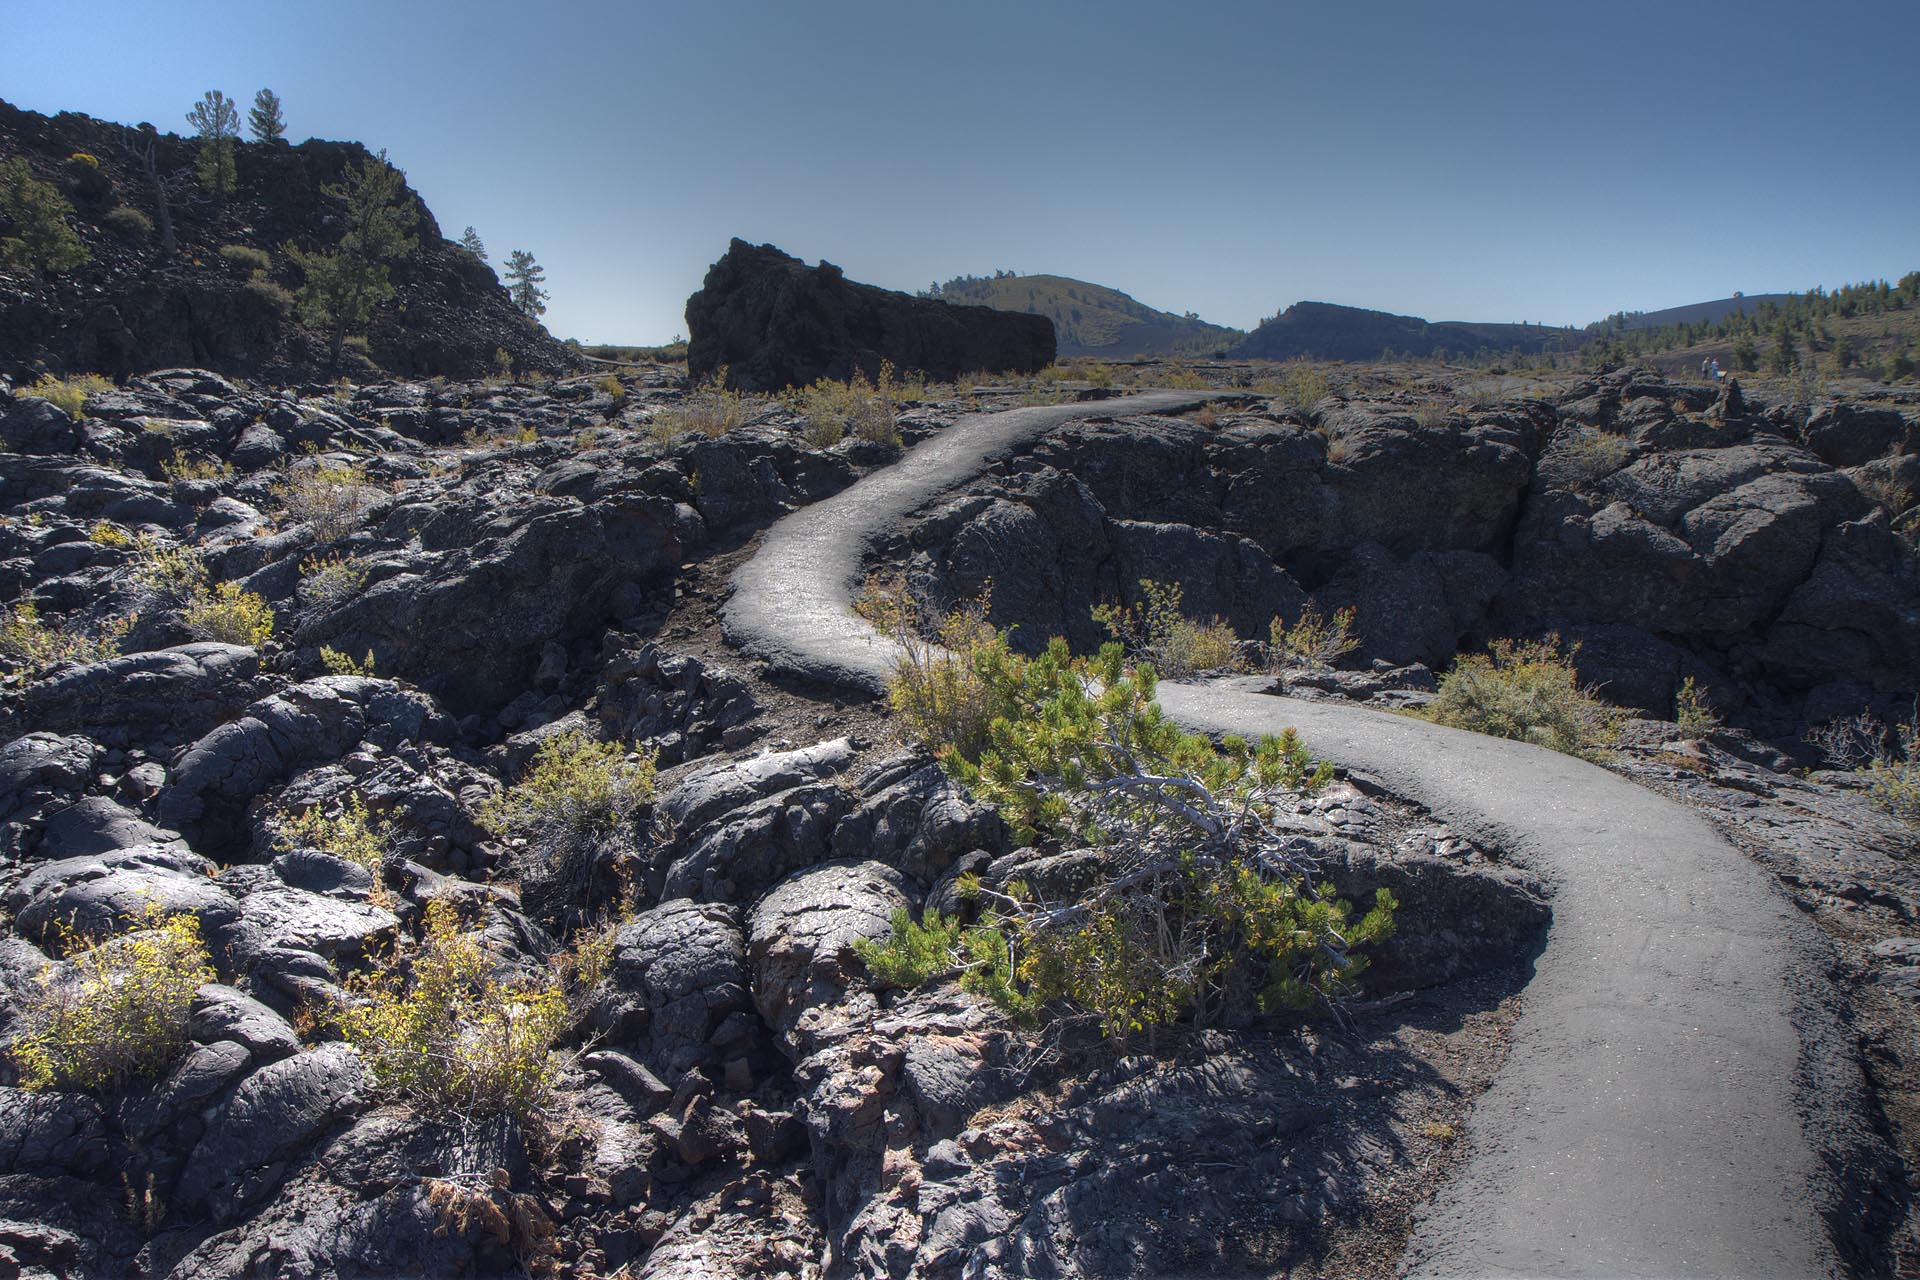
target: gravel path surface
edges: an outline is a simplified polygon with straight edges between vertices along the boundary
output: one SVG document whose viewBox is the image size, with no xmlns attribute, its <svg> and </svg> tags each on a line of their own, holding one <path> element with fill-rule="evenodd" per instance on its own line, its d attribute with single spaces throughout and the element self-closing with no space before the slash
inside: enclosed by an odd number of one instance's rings
<svg viewBox="0 0 1920 1280">
<path fill-rule="evenodd" d="M 1318 754 L 1373 777 L 1538 874 L 1554 887 L 1554 922 L 1529 987 L 1508 1063 L 1473 1112 L 1467 1160 L 1419 1220 L 1404 1263 L 1413 1275 L 1802 1276 L 1845 1274 L 1864 1172 L 1882 1160 L 1856 1058 L 1840 1027 L 1840 999 L 1826 980 L 1824 944 L 1761 871 L 1687 809 L 1572 757 L 1369 710 L 1267 696 L 1259 679 L 1162 685 L 1160 702 L 1175 719 L 1196 731 L 1257 734 L 1295 725 Z M 1178 412 L 1203 402 L 1206 393 L 1156 393 L 1123 400 L 1025 409 L 968 418 L 833 498 L 795 512 L 770 529 L 758 554 L 738 571 L 723 617 L 728 641 L 787 675 L 878 692 L 891 672 L 893 647 L 850 611 L 868 556 L 914 512 L 975 478 L 989 462 L 1073 418 Z"/>
</svg>

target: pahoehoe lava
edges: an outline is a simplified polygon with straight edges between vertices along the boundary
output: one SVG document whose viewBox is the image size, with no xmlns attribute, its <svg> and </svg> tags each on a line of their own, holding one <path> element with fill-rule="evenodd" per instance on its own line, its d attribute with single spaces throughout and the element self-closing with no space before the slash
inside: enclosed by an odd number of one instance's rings
<svg viewBox="0 0 1920 1280">
<path fill-rule="evenodd" d="M 1197 731 L 1255 735 L 1296 726 L 1317 754 L 1374 777 L 1538 874 L 1553 887 L 1553 922 L 1525 996 L 1508 1063 L 1473 1110 L 1466 1159 L 1418 1220 L 1403 1267 L 1413 1275 L 1585 1275 L 1794 1276 L 1837 1274 L 1845 1268 L 1848 1177 L 1876 1163 L 1863 1079 L 1842 1031 L 1820 939 L 1761 870 L 1689 810 L 1584 762 L 1543 749 L 1372 711 L 1269 696 L 1255 679 L 1161 684 L 1160 703 L 1178 722 Z M 723 620 L 728 641 L 788 677 L 875 692 L 885 689 L 894 650 L 850 609 L 868 559 L 910 514 L 977 477 L 990 461 L 1077 417 L 1177 412 L 1206 400 L 1205 393 L 1155 393 L 1118 401 L 1012 410 L 968 418 L 834 497 L 796 511 L 770 528 L 758 553 L 736 573 Z"/>
</svg>

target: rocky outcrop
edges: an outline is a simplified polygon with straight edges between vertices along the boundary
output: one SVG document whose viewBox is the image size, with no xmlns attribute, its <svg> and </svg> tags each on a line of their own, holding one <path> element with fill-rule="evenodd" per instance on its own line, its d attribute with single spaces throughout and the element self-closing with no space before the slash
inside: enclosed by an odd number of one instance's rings
<svg viewBox="0 0 1920 1280">
<path fill-rule="evenodd" d="M 884 363 L 945 381 L 975 371 L 1034 372 L 1052 363 L 1057 350 L 1053 325 L 1044 317 L 947 304 L 848 281 L 840 269 L 826 262 L 811 268 L 770 245 L 753 246 L 735 238 L 687 304 L 689 372 L 698 381 L 725 367 L 729 386 L 760 391 L 807 385 L 821 378 L 847 380 L 857 373 L 876 380 Z"/>
<path fill-rule="evenodd" d="M 1040 441 L 998 475 L 925 513 L 911 533 L 913 575 L 940 600 L 970 599 L 991 581 L 993 616 L 1028 650 L 1059 634 L 1082 650 L 1104 639 L 1089 610 L 1104 599 L 1140 600 L 1140 578 L 1183 584 L 1187 614 L 1224 617 L 1243 636 L 1265 637 L 1269 620 L 1353 607 L 1361 647 L 1353 663 L 1441 669 L 1459 652 L 1501 635 L 1554 633 L 1581 645 L 1580 673 L 1618 702 L 1665 716 L 1683 679 L 1712 690 L 1716 705 L 1764 732 L 1797 737 L 1811 708 L 1823 718 L 1868 707 L 1900 717 L 1920 681 L 1920 579 L 1912 537 L 1915 470 L 1902 450 L 1920 421 L 1895 411 L 1824 405 L 1807 414 L 1750 403 L 1732 383 L 1714 394 L 1628 369 L 1571 389 L 1559 405 L 1524 399 L 1441 411 L 1383 400 L 1324 400 L 1310 419 L 1284 409 L 1222 415 L 1212 427 L 1166 419 L 1076 423 Z"/>
<path fill-rule="evenodd" d="M 25 158 L 39 179 L 62 189 L 77 206 L 73 223 L 92 260 L 55 280 L 21 278 L 0 304 L 0 370 L 43 365 L 64 372 L 95 372 L 117 377 L 170 366 L 197 365 L 232 374 L 274 376 L 290 381 L 327 372 L 331 363 L 323 336 L 304 329 L 288 305 L 301 274 L 279 251 L 288 241 L 310 249 L 331 248 L 339 239 L 337 206 L 322 189 L 339 181 L 346 167 L 373 159 L 360 144 L 311 139 L 298 145 L 237 142 L 237 190 L 224 201 L 171 202 L 177 251 L 165 254 L 158 236 L 117 230 L 109 215 L 126 209 L 159 221 L 152 185 L 134 154 L 151 140 L 158 174 L 192 174 L 197 141 L 170 134 L 154 134 L 70 112 L 48 117 L 0 102 L 0 152 Z M 493 271 L 446 237 L 410 188 L 403 196 L 418 208 L 418 249 L 391 265 L 396 299 L 379 310 L 368 333 L 368 354 L 379 367 L 400 375 L 476 377 L 494 370 L 497 351 L 506 350 L 521 370 L 570 368 L 574 361 L 560 344 L 515 308 Z M 219 250 L 234 244 L 255 249 L 270 263 L 261 281 L 253 279 L 254 263 L 226 258 Z M 92 166 L 68 161 L 75 152 L 93 157 Z M 8 422 L 9 438 L 26 427 Z"/>
</svg>

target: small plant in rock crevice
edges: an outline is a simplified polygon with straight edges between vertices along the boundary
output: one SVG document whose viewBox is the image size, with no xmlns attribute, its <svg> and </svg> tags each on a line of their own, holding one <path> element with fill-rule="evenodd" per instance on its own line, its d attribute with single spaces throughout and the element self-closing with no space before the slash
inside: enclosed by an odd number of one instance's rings
<svg viewBox="0 0 1920 1280">
<path fill-rule="evenodd" d="M 348 976 L 347 989 L 357 1001 L 334 1015 L 341 1038 L 361 1054 L 376 1090 L 388 1096 L 472 1119 L 509 1115 L 538 1130 L 549 1119 L 560 1067 L 551 1050 L 567 1024 L 566 998 L 559 981 L 504 981 L 495 974 L 495 960 L 461 927 L 456 904 L 442 897 L 426 904 L 421 941 L 401 963 L 388 962 Z"/>
<path fill-rule="evenodd" d="M 912 739 L 930 744 L 947 744 L 968 752 L 980 747 L 995 707 L 979 669 L 981 662 L 1005 648 L 1007 634 L 993 627 L 989 619 L 991 583 L 984 585 L 976 598 L 948 611 L 939 609 L 912 589 L 904 573 L 871 575 L 853 609 L 899 647 L 888 702 Z"/>
<path fill-rule="evenodd" d="M 116 619 L 92 633 L 71 619 L 55 623 L 43 620 L 34 601 L 22 600 L 0 612 L 0 661 L 34 679 L 54 667 L 68 663 L 93 663 L 119 656 L 121 642 L 133 624 L 131 618 Z"/>
<path fill-rule="evenodd" d="M 1327 670 L 1336 666 L 1340 659 L 1357 648 L 1361 642 L 1351 634 L 1357 611 L 1350 607 L 1337 609 L 1330 618 L 1322 615 L 1317 608 L 1308 605 L 1290 628 L 1278 616 L 1271 621 L 1266 649 L 1268 670 L 1276 674 L 1287 669 Z"/>
<path fill-rule="evenodd" d="M 274 632 L 274 617 L 272 609 L 260 595 L 247 591 L 236 582 L 223 582 L 214 585 L 191 601 L 181 612 L 182 622 L 201 639 L 256 648 L 266 643 Z"/>
<path fill-rule="evenodd" d="M 1140 604 L 1131 606 L 1111 602 L 1094 607 L 1091 617 L 1104 626 L 1112 637 L 1124 646 L 1129 656 L 1152 664 L 1158 674 L 1175 679 L 1201 671 L 1237 668 L 1238 637 L 1230 626 L 1221 618 L 1204 621 L 1188 617 L 1182 610 L 1183 586 L 1142 578 L 1138 584 L 1143 598 Z"/>
<path fill-rule="evenodd" d="M 83 417 L 86 401 L 92 396 L 114 390 L 114 384 L 104 376 L 96 374 L 78 374 L 62 379 L 47 373 L 25 389 L 25 393 L 49 401 L 76 421 Z"/>
<path fill-rule="evenodd" d="M 303 604 L 319 608 L 329 608 L 357 594 L 365 585 L 369 572 L 366 561 L 357 557 L 349 558 L 336 552 L 325 556 L 310 556 L 300 563 L 302 578 L 297 592 Z"/>
<path fill-rule="evenodd" d="M 1437 695 L 1420 714 L 1435 723 L 1526 742 L 1590 759 L 1601 757 L 1619 736 L 1622 713 L 1580 683 L 1573 662 L 1580 646 L 1563 650 L 1557 634 L 1537 642 L 1501 638 L 1492 642 L 1487 654 L 1463 654 L 1440 680 Z"/>
<path fill-rule="evenodd" d="M 1686 676 L 1675 694 L 1675 722 L 1682 732 L 1692 737 L 1702 737 L 1712 734 L 1720 725 L 1720 718 L 1714 711 L 1704 691 L 1697 686 L 1694 676 Z"/>
<path fill-rule="evenodd" d="M 577 728 L 543 740 L 521 778 L 482 804 L 477 815 L 479 822 L 500 837 L 521 843 L 509 863 L 522 880 L 525 902 L 536 914 L 576 914 L 592 897 L 603 870 L 631 848 L 634 839 L 633 824 L 655 793 L 657 752 L 632 751 L 626 743 L 599 741 Z"/>
<path fill-rule="evenodd" d="M 380 878 L 383 863 L 392 839 L 387 822 L 369 812 L 363 798 L 356 792 L 350 794 L 334 813 L 328 813 L 322 805 L 285 816 L 279 823 L 275 844 L 283 851 L 301 847 L 310 848 L 361 867 L 373 875 L 375 900 L 377 904 L 385 897 Z"/>
<path fill-rule="evenodd" d="M 272 490 L 291 522 L 308 525 L 315 539 L 322 544 L 333 542 L 351 532 L 377 496 L 363 464 L 323 461 L 316 464 L 294 466 Z"/>
<path fill-rule="evenodd" d="M 88 939 L 69 929 L 59 930 L 60 948 L 69 959 L 45 971 L 21 996 L 17 1019 L 23 1028 L 7 1049 L 26 1089 L 114 1090 L 135 1079 L 164 1073 L 186 1048 L 189 1007 L 197 987 L 216 979 L 195 916 L 169 913 L 150 903 L 127 931 L 106 939 Z"/>
</svg>

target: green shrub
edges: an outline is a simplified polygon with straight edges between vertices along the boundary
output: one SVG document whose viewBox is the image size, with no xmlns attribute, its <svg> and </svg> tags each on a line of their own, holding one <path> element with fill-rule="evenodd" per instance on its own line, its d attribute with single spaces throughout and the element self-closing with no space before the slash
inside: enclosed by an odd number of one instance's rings
<svg viewBox="0 0 1920 1280">
<path fill-rule="evenodd" d="M 1351 607 L 1339 609 L 1327 620 L 1315 607 L 1307 606 L 1291 629 L 1286 627 L 1281 618 L 1275 617 L 1270 625 L 1267 649 L 1269 671 L 1276 673 L 1286 669 L 1326 670 L 1334 667 L 1340 659 L 1358 647 L 1359 641 L 1351 633 L 1356 611 Z"/>
<path fill-rule="evenodd" d="M 332 542 L 352 531 L 375 496 L 364 467 L 356 463 L 317 462 L 292 467 L 272 489 L 289 521 L 307 525 L 316 540 L 323 544 Z"/>
<path fill-rule="evenodd" d="M 894 410 L 895 398 L 891 363 L 882 363 L 878 385 L 870 382 L 858 370 L 848 382 L 836 382 L 823 378 L 811 386 L 789 393 L 788 403 L 809 422 L 804 435 L 817 448 L 830 445 L 849 433 L 868 441 L 896 447 L 900 444 Z"/>
<path fill-rule="evenodd" d="M 1691 737 L 1703 737 L 1715 731 L 1720 726 L 1720 719 L 1713 709 L 1704 692 L 1696 684 L 1694 677 L 1687 676 L 1675 694 L 1675 721 L 1680 730 Z"/>
<path fill-rule="evenodd" d="M 269 253 L 253 246 L 238 244 L 227 244 L 220 247 L 217 252 L 220 258 L 229 263 L 252 271 L 267 272 L 272 269 L 273 261 Z"/>
<path fill-rule="evenodd" d="M 1437 696 L 1422 712 L 1432 722 L 1490 735 L 1529 742 L 1558 751 L 1595 759 L 1618 738 L 1621 713 L 1580 684 L 1571 660 L 1578 654 L 1578 644 L 1563 653 L 1557 634 L 1536 643 L 1503 638 L 1493 642 L 1487 655 L 1462 655 L 1440 680 Z"/>
<path fill-rule="evenodd" d="M 38 379 L 27 389 L 26 394 L 39 397 L 52 403 L 76 420 L 82 417 L 87 399 L 91 396 L 113 390 L 114 386 L 110 379 L 98 374 L 81 374 L 63 379 L 47 373 Z"/>
<path fill-rule="evenodd" d="M 347 988 L 360 1002 L 337 1013 L 340 1036 L 362 1055 L 375 1088 L 389 1097 L 471 1118 L 512 1115 L 531 1127 L 544 1128 L 558 1072 L 550 1049 L 567 1024 L 566 998 L 560 982 L 504 982 L 495 975 L 496 960 L 460 927 L 456 906 L 442 897 L 426 904 L 420 945 L 405 960 L 348 976 Z"/>
<path fill-rule="evenodd" d="M 371 677 L 376 674 L 373 651 L 369 649 L 363 659 L 357 660 L 347 653 L 324 645 L 320 651 L 320 658 L 324 669 L 331 675 L 345 675 Z"/>
<path fill-rule="evenodd" d="M 1005 635 L 989 623 L 990 584 L 983 588 L 978 598 L 946 612 L 935 608 L 912 591 L 903 573 L 870 576 L 854 611 L 898 644 L 899 650 L 888 695 L 890 706 L 913 740 L 936 747 L 954 747 L 971 752 L 984 745 L 986 729 L 997 709 L 980 670 L 981 662 L 1005 647 Z"/>
<path fill-rule="evenodd" d="M 1323 368 L 1302 360 L 1289 363 L 1279 382 L 1278 398 L 1289 407 L 1303 414 L 1310 414 L 1332 391 L 1331 381 Z"/>
<path fill-rule="evenodd" d="M 135 537 L 134 546 L 139 558 L 135 571 L 135 580 L 152 592 L 162 607 L 176 611 L 184 609 L 207 592 L 208 574 L 198 552 L 189 547 L 164 548 L 151 537 L 140 535 Z"/>
<path fill-rule="evenodd" d="M 196 988 L 215 979 L 196 919 L 190 915 L 169 915 L 151 904 L 131 930 L 71 956 L 66 971 L 47 970 L 20 1000 L 19 1021 L 23 1029 L 8 1049 L 26 1089 L 106 1090 L 165 1071 L 187 1046 L 188 1013 Z M 61 931 L 62 947 L 70 951 L 86 941 L 70 931 Z"/>
<path fill-rule="evenodd" d="M 1231 627 L 1220 617 L 1205 623 L 1187 616 L 1180 610 L 1184 587 L 1143 578 L 1139 583 L 1144 599 L 1138 607 L 1109 603 L 1094 607 L 1092 614 L 1125 649 L 1130 657 L 1151 663 L 1159 675 L 1178 679 L 1196 672 L 1237 667 L 1238 638 Z"/>
<path fill-rule="evenodd" d="M 1566 442 L 1560 454 L 1568 481 L 1576 486 L 1593 484 L 1620 470 L 1632 457 L 1632 447 L 1624 437 L 1584 427 L 1578 429 Z"/>
<path fill-rule="evenodd" d="M 1869 797 L 1878 806 L 1911 825 L 1920 826 L 1920 744 L 1909 731 L 1905 739 L 1905 758 L 1885 763 L 1877 762 L 1868 768 Z"/>
<path fill-rule="evenodd" d="M 136 543 L 134 536 L 112 522 L 102 519 L 97 521 L 89 530 L 89 540 L 98 545 L 116 548 L 133 547 Z"/>
<path fill-rule="evenodd" d="M 142 211 L 127 205 L 118 205 L 101 216 L 100 223 L 105 229 L 120 237 L 131 240 L 148 239 L 154 232 L 154 221 Z"/>
<path fill-rule="evenodd" d="M 648 432 L 656 442 L 665 445 L 682 435 L 692 432 L 711 437 L 718 437 L 744 424 L 748 420 L 751 403 L 743 393 L 725 389 L 723 369 L 712 382 L 690 394 L 682 403 L 665 407 L 657 411 L 648 423 Z"/>
<path fill-rule="evenodd" d="M 1172 366 L 1155 371 L 1150 377 L 1150 385 L 1168 389 L 1185 390 L 1205 390 L 1209 387 L 1204 377 L 1197 371 L 1177 361 Z"/>
<path fill-rule="evenodd" d="M 0 266 L 21 270 L 62 273 L 89 261 L 91 254 L 66 220 L 74 212 L 71 204 L 53 185 L 36 180 L 24 157 L 15 156 L 0 162 Z"/>
<path fill-rule="evenodd" d="M 274 614 L 262 596 L 245 590 L 236 582 L 222 582 L 199 594 L 182 610 L 182 619 L 187 627 L 203 639 L 258 648 L 270 639 L 274 628 Z"/>
<path fill-rule="evenodd" d="M 597 389 L 611 398 L 617 407 L 624 402 L 628 394 L 625 386 L 614 373 L 608 373 L 595 384 Z"/>
<path fill-rule="evenodd" d="M 224 460 L 197 458 L 176 449 L 173 454 L 161 464 L 161 470 L 168 480 L 175 482 L 190 481 L 217 481 L 231 478 L 234 474 L 234 468 Z"/>
<path fill-rule="evenodd" d="M 1060 639 L 1033 660 L 1012 654 L 1002 639 L 979 651 L 976 669 L 996 712 L 976 753 L 941 743 L 940 758 L 953 777 L 1008 818 L 1018 840 L 1042 839 L 1102 849 L 1109 873 L 1083 894 L 1049 901 L 1018 880 L 998 892 L 969 877 L 961 891 L 985 906 L 980 924 L 966 929 L 934 915 L 917 924 L 898 916 L 889 942 L 857 948 L 878 980 L 902 983 L 958 971 L 962 984 L 1025 1019 L 1054 1004 L 1086 1015 L 1111 1037 L 1152 1030 L 1187 1014 L 1200 1023 L 1223 1012 L 1235 990 L 1254 991 L 1261 1010 L 1299 1009 L 1345 996 L 1365 962 L 1350 949 L 1388 936 L 1397 903 L 1384 890 L 1359 921 L 1273 833 L 1270 822 L 1296 794 L 1322 786 L 1331 771 L 1313 762 L 1291 731 L 1255 744 L 1231 737 L 1217 745 L 1174 727 L 1153 701 L 1155 677 L 1149 668 L 1128 669 L 1121 645 L 1109 643 L 1095 659 L 1073 659 Z"/>
<path fill-rule="evenodd" d="M 388 823 L 369 812 L 362 797 L 353 792 L 334 814 L 328 814 L 320 805 L 281 818 L 275 837 L 276 847 L 283 851 L 299 848 L 310 848 L 352 863 L 367 870 L 373 878 L 372 901 L 384 906 L 387 896 L 381 877 L 382 866 L 392 839 Z"/>
<path fill-rule="evenodd" d="M 336 552 L 326 556 L 310 556 L 300 564 L 302 578 L 298 591 L 299 600 L 312 607 L 329 608 L 357 594 L 365 585 L 369 572 L 366 561 L 360 558 L 347 558 Z"/>
<path fill-rule="evenodd" d="M 599 742 L 580 730 L 571 730 L 543 740 L 525 777 L 482 805 L 479 821 L 500 837 L 530 838 L 555 831 L 582 835 L 611 832 L 629 822 L 654 795 L 656 753 L 643 752 L 629 762 L 629 748 L 620 742 Z"/>
<path fill-rule="evenodd" d="M 40 618 L 37 606 L 31 601 L 20 601 L 0 614 L 0 661 L 32 678 L 59 664 L 96 662 L 119 656 L 120 643 L 131 625 L 131 618 L 110 623 L 98 636 L 89 635 L 76 624 L 69 622 L 50 624 Z"/>
<path fill-rule="evenodd" d="M 282 319 L 290 315 L 296 304 L 296 298 L 290 291 L 268 279 L 256 277 L 247 281 L 242 287 L 244 293 L 253 299 L 265 310 Z M 342 341 L 344 346 L 350 339 Z"/>
</svg>

